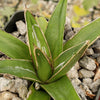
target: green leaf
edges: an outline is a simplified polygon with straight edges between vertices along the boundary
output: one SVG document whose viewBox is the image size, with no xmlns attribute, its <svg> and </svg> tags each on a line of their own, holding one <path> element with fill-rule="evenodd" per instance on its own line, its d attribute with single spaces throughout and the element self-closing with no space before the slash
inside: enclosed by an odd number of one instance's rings
<svg viewBox="0 0 100 100">
<path fill-rule="evenodd" d="M 68 76 L 65 76 L 55 82 L 49 84 L 43 85 L 42 86 L 54 100 L 81 100 L 75 91 L 75 90 L 72 85 L 70 81 L 67 77 Z"/>
<path fill-rule="evenodd" d="M 54 62 L 54 67 L 55 67 L 53 76 L 47 81 L 50 82 L 54 81 L 58 79 L 67 73 L 71 68 L 72 66 L 73 68 L 73 65 L 77 62 L 84 52 L 88 45 L 88 42 L 84 42 L 80 44 L 71 48 L 70 48 L 59 55 Z"/>
<path fill-rule="evenodd" d="M 48 59 L 40 50 L 36 48 L 35 51 L 36 56 L 35 54 L 36 58 L 36 62 L 37 70 L 38 77 L 40 78 L 40 80 L 44 82 L 48 79 L 49 79 L 52 74 L 52 70 L 50 65 L 50 61 Z"/>
<path fill-rule="evenodd" d="M 29 44 L 30 48 L 30 52 L 32 56 L 33 60 L 36 66 L 36 64 L 35 59 L 33 51 L 35 47 L 37 47 L 42 50 L 42 52 L 46 53 L 50 58 L 50 52 L 45 38 L 43 33 L 41 31 L 39 27 L 39 26 L 35 20 L 35 19 L 29 11 L 26 11 L 26 19 L 28 32 Z"/>
<path fill-rule="evenodd" d="M 32 62 L 27 60 L 4 60 L 0 61 L 0 73 L 7 73 L 18 77 L 33 81 L 39 81 L 40 82 L 37 77 L 34 70 Z"/>
<path fill-rule="evenodd" d="M 32 86 L 34 85 L 31 85 L 29 92 L 30 93 L 27 99 L 28 100 L 50 100 L 50 97 L 45 91 L 41 90 L 37 90 L 39 91 L 35 90 L 36 89 Z"/>
<path fill-rule="evenodd" d="M 87 11 L 89 8 L 93 8 L 92 7 L 97 5 L 100 1 L 100 0 L 83 0 L 83 6 Z"/>
<path fill-rule="evenodd" d="M 31 59 L 29 52 L 28 46 L 22 42 L 18 39 L 12 36 L 12 35 L 5 32 L 1 30 L 0 31 L 0 51 L 4 53 L 8 56 L 15 59 Z"/>
<path fill-rule="evenodd" d="M 53 59 L 57 57 L 63 50 L 63 39 L 64 27 L 66 15 L 67 1 L 68 0 L 60 0 L 54 12 L 51 17 L 49 22 L 47 28 L 45 35 L 48 43 L 49 45 L 49 47 L 51 51 L 52 57 Z"/>
<path fill-rule="evenodd" d="M 40 27 L 42 32 L 45 33 L 48 23 L 46 19 L 43 17 L 36 17 L 36 19 Z"/>
<path fill-rule="evenodd" d="M 64 46 L 64 50 L 68 49 L 69 48 L 78 44 L 87 40 L 90 40 L 89 45 L 90 46 L 99 36 L 100 38 L 100 18 L 98 18 L 98 19 L 94 21 L 90 24 L 81 29 L 75 36 L 68 41 L 66 43 Z"/>
</svg>

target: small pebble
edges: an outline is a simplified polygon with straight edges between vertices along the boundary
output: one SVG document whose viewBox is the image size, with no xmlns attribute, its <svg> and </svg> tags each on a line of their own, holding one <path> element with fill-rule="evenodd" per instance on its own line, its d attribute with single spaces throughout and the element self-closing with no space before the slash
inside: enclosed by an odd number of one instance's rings
<svg viewBox="0 0 100 100">
<path fill-rule="evenodd" d="M 90 78 L 84 78 L 83 81 L 83 83 L 87 85 L 88 86 L 92 83 L 92 79 Z"/>
<path fill-rule="evenodd" d="M 16 91 L 22 99 L 25 99 L 27 96 L 28 90 L 27 89 L 28 85 L 27 81 L 23 80 L 19 78 L 16 78 L 15 82 L 15 86 L 14 86 L 16 90 Z"/>
<path fill-rule="evenodd" d="M 71 69 L 67 74 L 70 79 L 78 78 L 78 74 L 77 70 L 73 67 Z"/>
<path fill-rule="evenodd" d="M 80 68 L 79 63 L 77 61 L 76 63 L 73 67 L 77 70 L 81 69 Z"/>
<path fill-rule="evenodd" d="M 98 47 L 94 47 L 95 54 L 96 53 L 100 53 L 100 46 L 96 46 Z"/>
<path fill-rule="evenodd" d="M 16 24 L 18 30 L 21 35 L 25 35 L 27 30 L 26 31 L 26 26 L 24 22 L 20 20 L 21 21 L 17 21 Z"/>
<path fill-rule="evenodd" d="M 92 92 L 86 84 L 83 84 L 79 86 L 85 91 L 85 93 L 89 92 L 87 93 L 92 94 Z M 87 95 L 87 94 L 86 93 L 86 95 Z"/>
<path fill-rule="evenodd" d="M 95 61 L 89 57 L 87 56 L 83 57 L 79 62 L 80 66 L 84 68 L 92 71 L 95 70 L 96 66 Z"/>
<path fill-rule="evenodd" d="M 94 72 L 92 71 L 90 71 L 85 69 L 81 69 L 79 72 L 79 77 L 82 78 L 89 78 L 94 76 Z"/>
<path fill-rule="evenodd" d="M 0 80 L 0 91 L 4 91 L 9 90 L 13 87 L 15 83 L 14 80 L 12 80 L 1 77 Z"/>
<path fill-rule="evenodd" d="M 88 48 L 85 53 L 87 54 L 85 55 L 93 55 L 94 53 L 93 49 L 92 48 Z"/>
<path fill-rule="evenodd" d="M 95 53 L 100 53 L 100 39 L 99 39 L 93 44 L 92 48 L 93 47 Z"/>
<path fill-rule="evenodd" d="M 22 100 L 18 97 L 17 96 L 17 95 L 9 92 L 7 91 L 0 93 L 0 100 Z"/>
<path fill-rule="evenodd" d="M 95 92 L 93 93 L 97 92 L 100 85 L 100 79 L 99 79 L 95 81 L 90 85 L 90 89 L 93 91 L 91 92 Z"/>
<path fill-rule="evenodd" d="M 26 41 L 25 42 L 25 37 L 23 36 L 19 36 L 18 39 L 25 43 Z"/>
<path fill-rule="evenodd" d="M 77 78 L 76 78 L 71 81 L 73 85 L 77 85 L 81 84 L 81 81 Z"/>
<path fill-rule="evenodd" d="M 18 37 L 20 33 L 17 31 L 15 32 L 13 32 L 12 35 L 18 38 Z"/>
<path fill-rule="evenodd" d="M 74 32 L 73 32 L 71 27 L 70 20 L 67 16 L 66 18 L 65 27 L 64 34 L 64 38 L 67 42 L 69 38 L 70 39 L 74 34 Z"/>
<path fill-rule="evenodd" d="M 82 100 L 87 100 L 85 91 L 78 86 L 76 85 L 74 85 L 74 87 L 81 99 Z"/>
</svg>

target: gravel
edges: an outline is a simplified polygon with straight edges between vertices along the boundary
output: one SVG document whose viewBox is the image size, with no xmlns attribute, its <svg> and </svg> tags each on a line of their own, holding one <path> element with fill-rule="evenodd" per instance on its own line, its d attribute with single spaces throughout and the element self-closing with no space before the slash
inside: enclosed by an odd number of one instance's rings
<svg viewBox="0 0 100 100">
<path fill-rule="evenodd" d="M 7 91 L 3 91 L 5 92 L 0 93 L 0 100 L 23 100 L 21 98 L 17 97 L 17 95 Z"/>
<path fill-rule="evenodd" d="M 0 77 L 0 90 L 1 92 L 4 92 L 4 91 L 9 91 L 9 93 L 7 92 L 7 93 L 5 92 L 4 95 L 12 95 L 12 94 L 9 94 L 10 92 L 18 94 L 20 98 L 22 98 L 24 100 L 27 97 L 27 93 L 28 93 L 28 81 L 27 80 L 24 80 L 19 78 L 11 79 L 10 78 L 9 79 L 4 77 Z M 5 98 L 4 100 L 6 100 Z M 5 93 L 6 93 L 6 94 Z M 1 99 L 0 99 L 1 100 Z M 8 99 L 9 100 L 9 99 Z M 12 99 L 11 100 L 12 100 Z"/>
</svg>

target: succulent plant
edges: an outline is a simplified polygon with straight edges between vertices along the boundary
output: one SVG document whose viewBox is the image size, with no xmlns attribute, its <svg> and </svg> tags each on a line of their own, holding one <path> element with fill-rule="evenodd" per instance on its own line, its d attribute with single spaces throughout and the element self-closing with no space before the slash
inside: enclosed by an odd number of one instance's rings
<svg viewBox="0 0 100 100">
<path fill-rule="evenodd" d="M 41 18 L 35 18 L 27 9 L 25 12 L 25 17 L 27 26 L 28 40 L 28 45 L 25 44 L 16 38 L 9 34 L 1 30 L 0 31 L 0 51 L 4 53 L 9 57 L 12 59 L 2 60 L 0 62 L 0 73 L 6 73 L 25 79 L 32 81 L 33 83 L 30 87 L 29 94 L 27 98 L 27 100 L 52 100 L 50 99 L 57 100 L 80 100 L 80 98 L 77 94 L 70 81 L 66 74 L 71 68 L 80 58 L 83 54 L 86 49 L 99 37 L 100 37 L 100 18 L 96 20 L 90 24 L 81 29 L 79 32 L 64 44 L 63 43 L 64 27 L 66 15 L 67 1 L 68 0 L 60 0 L 57 6 L 48 23 L 47 23 L 45 19 Z"/>
</svg>

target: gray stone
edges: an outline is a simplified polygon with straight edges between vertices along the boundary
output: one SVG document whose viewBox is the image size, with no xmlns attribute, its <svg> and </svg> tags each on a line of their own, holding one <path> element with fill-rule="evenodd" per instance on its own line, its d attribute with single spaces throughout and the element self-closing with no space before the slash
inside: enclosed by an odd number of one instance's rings
<svg viewBox="0 0 100 100">
<path fill-rule="evenodd" d="M 13 87 L 15 83 L 14 80 L 12 80 L 1 77 L 0 80 L 0 91 L 4 91 L 9 90 Z"/>
<path fill-rule="evenodd" d="M 28 89 L 27 91 L 28 83 L 28 82 L 19 78 L 18 77 L 15 81 L 15 87 L 16 91 L 22 99 L 25 99 L 27 97 Z"/>
<path fill-rule="evenodd" d="M 81 88 L 85 90 L 85 92 L 89 92 L 87 93 L 92 94 L 92 92 L 86 84 L 82 84 L 81 87 Z"/>
<path fill-rule="evenodd" d="M 35 82 L 35 89 L 38 90 L 40 89 L 40 84 L 37 82 Z"/>
<path fill-rule="evenodd" d="M 9 92 L 7 91 L 0 93 L 0 100 L 22 100 L 18 97 L 17 96 L 17 95 Z"/>
<path fill-rule="evenodd" d="M 15 32 L 13 32 L 12 35 L 16 37 L 20 36 L 19 35 L 19 32 L 17 31 Z"/>
<path fill-rule="evenodd" d="M 94 53 L 93 49 L 92 48 L 88 48 L 85 53 L 87 54 L 85 55 L 93 55 Z"/>
<path fill-rule="evenodd" d="M 79 63 L 77 61 L 76 63 L 73 67 L 77 70 L 81 69 L 80 68 Z"/>
<path fill-rule="evenodd" d="M 93 71 L 89 71 L 85 69 L 81 69 L 79 72 L 79 77 L 82 78 L 89 78 L 94 76 L 94 72 Z"/>
<path fill-rule="evenodd" d="M 16 24 L 18 30 L 21 35 L 25 35 L 27 30 L 26 31 L 26 26 L 24 22 L 20 20 L 21 21 L 17 21 Z"/>
<path fill-rule="evenodd" d="M 76 78 L 71 81 L 73 85 L 80 85 L 81 83 L 81 81 L 77 78 Z"/>
<path fill-rule="evenodd" d="M 26 41 L 25 40 L 25 36 L 19 36 L 18 39 L 25 43 Z"/>
<path fill-rule="evenodd" d="M 71 69 L 67 74 L 67 76 L 71 79 L 78 78 L 78 74 L 77 70 L 73 67 Z"/>
<path fill-rule="evenodd" d="M 87 100 L 85 92 L 83 89 L 76 85 L 74 85 L 74 87 L 81 99 L 82 100 Z"/>
<path fill-rule="evenodd" d="M 13 79 L 6 78 L 8 79 L 1 77 L 0 80 L 0 91 L 6 91 L 7 90 L 11 92 L 19 94 L 19 96 L 23 99 L 25 99 L 27 97 L 28 89 L 27 90 L 28 85 L 28 81 L 26 80 L 21 79 L 17 78 Z M 1 99 L 0 98 L 0 100 L 1 100 Z"/>
<path fill-rule="evenodd" d="M 71 38 L 74 34 L 74 32 L 73 32 L 70 24 L 70 20 L 67 16 L 66 18 L 65 27 L 64 33 L 64 37 L 66 41 Z"/>
<path fill-rule="evenodd" d="M 95 53 L 100 53 L 100 39 L 99 39 L 93 44 L 92 48 L 93 46 Z"/>
<path fill-rule="evenodd" d="M 96 53 L 100 53 L 100 46 L 96 46 L 98 47 L 94 47 L 95 54 Z"/>
<path fill-rule="evenodd" d="M 68 41 L 74 34 L 75 33 L 71 30 L 68 30 L 66 33 L 65 40 Z"/>
<path fill-rule="evenodd" d="M 95 61 L 87 56 L 83 57 L 79 62 L 80 66 L 87 69 L 92 71 L 95 70 L 96 66 Z"/>
<path fill-rule="evenodd" d="M 94 91 L 94 93 L 98 91 L 100 84 L 100 79 L 99 79 L 95 81 L 89 86 L 92 91 L 93 93 Z"/>
<path fill-rule="evenodd" d="M 90 78 L 84 78 L 83 81 L 83 83 L 87 85 L 88 86 L 92 83 L 92 79 Z"/>
<path fill-rule="evenodd" d="M 95 59 L 100 56 L 100 53 L 94 53 L 94 54 L 90 56 L 94 59 Z"/>
</svg>

